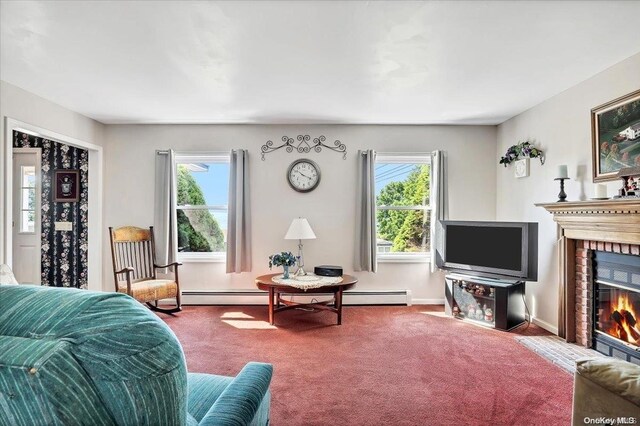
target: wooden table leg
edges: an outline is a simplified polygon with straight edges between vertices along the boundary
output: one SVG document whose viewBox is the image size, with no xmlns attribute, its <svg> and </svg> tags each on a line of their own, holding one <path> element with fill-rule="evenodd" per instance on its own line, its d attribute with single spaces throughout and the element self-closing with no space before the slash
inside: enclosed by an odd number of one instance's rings
<svg viewBox="0 0 640 426">
<path fill-rule="evenodd" d="M 269 290 L 269 304 L 268 308 L 269 320 L 270 325 L 274 325 L 274 289 L 272 286 Z"/>
<path fill-rule="evenodd" d="M 337 314 L 338 318 L 337 323 L 339 325 L 341 325 L 342 313 L 342 298 L 343 292 L 341 288 L 340 288 L 335 295 L 335 306 L 337 310 Z"/>
</svg>

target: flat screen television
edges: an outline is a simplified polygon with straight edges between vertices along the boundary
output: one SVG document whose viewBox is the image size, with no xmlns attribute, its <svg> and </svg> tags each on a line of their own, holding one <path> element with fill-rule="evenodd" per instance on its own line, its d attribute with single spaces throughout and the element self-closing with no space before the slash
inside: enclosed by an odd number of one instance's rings
<svg viewBox="0 0 640 426">
<path fill-rule="evenodd" d="M 437 249 L 436 261 L 437 266 L 443 269 L 461 273 L 500 279 L 514 279 L 529 281 L 537 281 L 538 257 L 538 224 L 530 222 L 489 222 L 455 221 L 440 221 L 441 244 Z"/>
</svg>

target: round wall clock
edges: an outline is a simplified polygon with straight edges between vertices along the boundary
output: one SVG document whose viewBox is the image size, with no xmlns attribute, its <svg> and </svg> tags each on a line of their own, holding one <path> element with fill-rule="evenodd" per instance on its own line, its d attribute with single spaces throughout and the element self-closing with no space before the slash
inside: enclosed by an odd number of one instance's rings
<svg viewBox="0 0 640 426">
<path fill-rule="evenodd" d="M 315 189 L 318 185 L 320 181 L 320 169 L 316 163 L 308 159 L 298 159 L 289 166 L 287 173 L 287 179 L 291 187 L 298 192 L 309 192 Z"/>
</svg>

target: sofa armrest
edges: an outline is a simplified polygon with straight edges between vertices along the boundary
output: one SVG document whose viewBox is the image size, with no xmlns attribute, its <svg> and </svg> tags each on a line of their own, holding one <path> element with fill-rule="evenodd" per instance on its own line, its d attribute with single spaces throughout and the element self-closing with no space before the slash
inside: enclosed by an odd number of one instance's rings
<svg viewBox="0 0 640 426">
<path fill-rule="evenodd" d="M 576 361 L 576 373 L 592 381 L 613 394 L 617 395 L 640 407 L 640 366 L 614 358 L 606 357 L 607 358 L 580 359 Z"/>
<path fill-rule="evenodd" d="M 272 376 L 273 370 L 272 364 L 249 362 L 240 372 L 226 389 L 222 393 L 200 422 L 200 426 L 244 426 L 250 424 L 268 390 Z"/>
<path fill-rule="evenodd" d="M 576 369 L 574 385 L 572 420 L 572 426 L 589 424 L 588 419 L 605 418 L 631 418 L 640 419 L 640 366 L 610 357 L 582 359 L 576 361 Z"/>
</svg>

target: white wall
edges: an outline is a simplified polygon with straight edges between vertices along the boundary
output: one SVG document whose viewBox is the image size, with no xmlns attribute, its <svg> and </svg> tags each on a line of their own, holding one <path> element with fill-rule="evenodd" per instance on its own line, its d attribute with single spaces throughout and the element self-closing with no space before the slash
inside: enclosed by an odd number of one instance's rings
<svg viewBox="0 0 640 426">
<path fill-rule="evenodd" d="M 535 141 L 535 145 L 540 147 L 546 152 L 546 162 L 543 166 L 536 160 L 531 160 L 531 173 L 528 178 L 515 179 L 513 166 L 499 168 L 497 175 L 497 220 L 534 221 L 539 223 L 539 279 L 537 283 L 528 284 L 527 301 L 534 317 L 546 324 L 553 331 L 557 326 L 558 278 L 557 248 L 556 243 L 557 229 L 551 215 L 542 208 L 535 207 L 534 203 L 556 201 L 559 190 L 558 182 L 553 181 L 559 164 L 568 164 L 570 180 L 566 182 L 565 189 L 569 200 L 583 200 L 593 196 L 590 109 L 640 88 L 640 53 L 632 57 L 573 87 L 498 126 L 497 135 L 499 156 L 503 155 L 507 148 L 519 141 L 527 139 Z M 614 195 L 619 187 L 618 181 L 607 184 L 609 197 Z"/>
<path fill-rule="evenodd" d="M 293 217 L 304 216 L 308 219 L 318 238 L 305 243 L 305 264 L 310 267 L 319 264 L 341 264 L 347 273 L 353 271 L 355 209 L 356 153 L 358 149 L 375 149 L 380 152 L 428 152 L 440 148 L 447 152 L 450 199 L 449 207 L 451 219 L 491 220 L 495 218 L 496 130 L 495 126 L 430 126 L 284 125 L 109 125 L 106 129 L 105 158 L 105 227 L 129 225 L 148 226 L 153 223 L 155 150 L 171 148 L 181 151 L 196 150 L 224 151 L 233 148 L 247 148 L 250 153 L 250 180 L 252 211 L 253 272 L 227 275 L 224 271 L 224 264 L 196 263 L 185 264 L 181 271 L 182 290 L 213 291 L 255 289 L 253 280 L 257 275 L 268 273 L 268 256 L 279 250 L 296 251 L 296 242 L 282 239 Z M 378 274 L 358 273 L 358 291 L 410 289 L 414 299 L 444 299 L 444 282 L 441 274 L 430 275 L 427 264 L 380 264 Z M 294 137 L 299 134 L 325 135 L 330 143 L 338 139 L 347 145 L 348 155 L 345 161 L 340 154 L 324 149 L 322 153 L 292 154 L 281 151 L 267 155 L 265 161 L 260 161 L 260 146 L 268 140 L 278 143 L 283 135 Z M 311 193 L 301 194 L 291 190 L 285 179 L 286 168 L 293 160 L 302 157 L 310 158 L 318 163 L 322 173 L 322 180 L 318 188 Z M 104 260 L 104 289 L 112 290 L 113 279 L 110 255 L 105 243 Z"/>
<path fill-rule="evenodd" d="M 0 174 L 3 182 L 0 186 L 0 198 L 3 202 L 0 206 L 0 225 L 5 223 L 4 201 L 6 198 L 4 185 L 5 173 L 5 144 L 11 144 L 12 140 L 5 140 L 5 126 L 7 117 L 56 133 L 75 139 L 101 146 L 104 141 L 104 125 L 83 115 L 79 114 L 8 83 L 0 80 L 0 138 L 3 142 L 0 146 Z M 4 247 L 7 236 L 4 235 L 4 226 L 0 226 L 0 262 L 5 258 Z"/>
<path fill-rule="evenodd" d="M 104 130 L 105 126 L 101 123 L 85 116 L 67 109 L 61 106 L 6 82 L 0 80 L 0 115 L 3 119 L 0 125 L 0 132 L 4 135 L 5 116 L 39 127 L 77 139 L 103 146 Z"/>
</svg>

